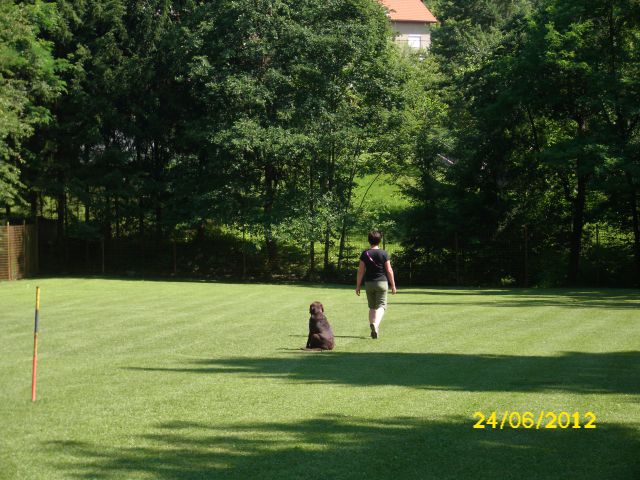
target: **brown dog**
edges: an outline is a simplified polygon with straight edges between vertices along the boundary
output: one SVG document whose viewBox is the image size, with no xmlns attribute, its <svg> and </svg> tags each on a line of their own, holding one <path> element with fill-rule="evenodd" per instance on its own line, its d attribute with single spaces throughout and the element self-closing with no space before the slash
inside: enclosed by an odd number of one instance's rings
<svg viewBox="0 0 640 480">
<path fill-rule="evenodd" d="M 333 333 L 330 325 L 324 313 L 324 308 L 322 304 L 316 301 L 310 305 L 309 334 L 306 348 L 309 349 L 332 350 L 335 346 Z"/>
</svg>

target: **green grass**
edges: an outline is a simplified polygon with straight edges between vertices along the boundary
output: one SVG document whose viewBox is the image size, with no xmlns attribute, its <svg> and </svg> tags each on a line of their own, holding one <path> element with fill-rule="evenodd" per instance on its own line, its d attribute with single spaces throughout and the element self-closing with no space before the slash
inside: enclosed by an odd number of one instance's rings
<svg viewBox="0 0 640 480">
<path fill-rule="evenodd" d="M 267 285 L 87 279 L 45 279 L 37 282 L 43 288 L 37 403 L 29 402 L 35 281 L 0 283 L 0 478 L 13 479 L 123 478 L 196 479 L 212 478 L 455 479 L 634 479 L 640 478 L 640 295 L 633 291 L 407 289 L 392 298 L 379 341 L 368 339 L 365 299 L 356 297 L 350 288 L 327 286 Z M 597 429 L 473 430 L 473 413 L 495 411 L 595 412 Z M 320 299 L 338 337 L 335 352 L 307 353 L 296 350 L 305 343 L 308 303 Z"/>
<path fill-rule="evenodd" d="M 398 214 L 410 206 L 410 200 L 402 193 L 401 189 L 389 174 L 369 174 L 356 179 L 357 184 L 354 193 L 354 198 L 352 204 L 354 208 L 358 207 L 362 204 L 367 211 L 373 210 L 386 212 L 390 219 L 397 220 Z M 369 228 L 362 225 L 353 225 L 348 232 L 348 243 L 357 258 L 362 250 L 368 248 L 367 234 Z M 389 253 L 394 254 L 402 251 L 398 229 L 397 225 L 385 230 L 385 247 Z M 333 248 L 333 258 L 337 260 L 337 248 Z"/>
<path fill-rule="evenodd" d="M 381 203 L 385 205 L 391 210 L 401 210 L 410 206 L 410 200 L 404 195 L 399 187 L 393 180 L 390 175 L 383 174 L 379 176 L 376 174 L 369 174 L 356 179 L 357 183 L 354 193 L 354 198 L 353 205 L 359 206 L 366 192 L 365 202 L 370 202 Z"/>
</svg>

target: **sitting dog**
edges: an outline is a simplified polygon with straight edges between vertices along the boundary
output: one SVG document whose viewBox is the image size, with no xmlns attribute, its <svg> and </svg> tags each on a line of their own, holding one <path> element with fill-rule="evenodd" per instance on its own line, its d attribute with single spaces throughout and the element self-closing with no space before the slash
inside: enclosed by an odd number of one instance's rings
<svg viewBox="0 0 640 480">
<path fill-rule="evenodd" d="M 334 336 L 330 325 L 324 313 L 324 308 L 322 304 L 316 301 L 310 305 L 309 334 L 306 348 L 309 349 L 331 350 L 335 347 L 334 340 Z"/>
</svg>

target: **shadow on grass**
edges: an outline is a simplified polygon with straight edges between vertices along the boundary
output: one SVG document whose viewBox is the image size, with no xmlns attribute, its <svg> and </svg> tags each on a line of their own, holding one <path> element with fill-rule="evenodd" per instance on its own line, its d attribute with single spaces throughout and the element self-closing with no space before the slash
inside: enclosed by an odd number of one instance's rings
<svg viewBox="0 0 640 480">
<path fill-rule="evenodd" d="M 465 391 L 515 391 L 524 392 L 561 391 L 610 394 L 640 394 L 640 351 L 597 353 L 566 352 L 560 356 L 524 356 L 435 353 L 333 352 L 318 356 L 302 355 L 291 353 L 276 357 L 262 358 L 244 357 L 221 359 L 207 359 L 192 361 L 185 365 L 165 368 L 139 367 L 128 367 L 129 370 L 171 372 L 210 375 L 234 375 L 243 374 L 255 377 L 275 377 L 292 381 L 330 383 L 361 386 L 372 385 L 388 385 L 430 389 Z"/>
<path fill-rule="evenodd" d="M 478 307 L 496 308 L 549 307 L 574 308 L 584 309 L 585 308 L 593 308 L 613 310 L 636 310 L 640 309 L 640 303 L 633 304 L 629 302 L 591 302 L 587 303 L 571 302 L 540 297 L 535 299 L 515 299 L 505 302 L 492 301 L 480 302 L 472 302 L 468 301 L 460 302 L 441 302 L 437 301 L 431 302 L 409 302 L 395 301 L 391 300 L 389 303 L 392 308 L 395 305 L 420 306 L 427 306 L 436 307 L 449 306 L 453 308 L 458 308 L 471 306 Z"/>
<path fill-rule="evenodd" d="M 447 290 L 440 289 L 432 290 L 423 289 L 417 290 L 411 289 L 399 293 L 399 295 L 420 295 L 425 296 L 427 301 L 431 297 L 466 297 L 467 299 L 456 302 L 439 301 L 437 298 L 432 301 L 418 302 L 409 301 L 405 302 L 392 300 L 392 304 L 443 306 L 441 305 L 462 306 L 507 307 L 539 307 L 550 306 L 570 308 L 636 309 L 640 311 L 640 292 L 629 290 L 584 290 L 562 289 L 506 289 L 502 290 L 492 289 L 469 289 Z M 482 297 L 497 297 L 494 299 L 484 298 Z M 483 300 L 477 300 L 473 297 L 477 297 Z"/>
<path fill-rule="evenodd" d="M 342 338 L 359 339 L 363 339 L 367 340 L 371 337 L 363 336 L 343 335 L 334 335 L 334 338 Z M 289 337 L 304 338 L 308 338 L 308 335 L 302 335 L 290 334 Z"/>
<path fill-rule="evenodd" d="M 555 306 L 569 308 L 640 309 L 640 291 L 628 289 L 547 289 L 525 288 L 502 289 L 490 288 L 436 287 L 423 288 L 410 286 L 406 290 L 401 286 L 397 297 L 391 297 L 390 305 L 443 306 L 519 307 Z M 138 277 L 116 276 L 43 276 L 38 278 L 45 279 L 97 280 L 116 281 L 207 284 L 216 285 L 281 286 L 325 290 L 354 290 L 354 285 L 296 281 L 280 281 L 248 280 L 195 278 L 183 277 Z M 426 297 L 424 302 L 399 301 L 395 299 L 418 294 Z M 430 297 L 467 297 L 472 299 L 458 302 L 453 298 L 451 302 L 441 301 L 435 298 L 431 302 Z M 492 299 L 482 297 L 497 297 Z"/>
<path fill-rule="evenodd" d="M 46 444 L 57 455 L 56 467 L 67 478 L 151 478 L 173 480 L 218 479 L 391 479 L 542 479 L 559 478 L 604 479 L 636 479 L 640 474 L 640 440 L 638 431 L 621 425 L 598 425 L 595 430 L 474 430 L 472 418 L 454 418 L 438 422 L 409 418 L 386 419 L 379 421 L 329 416 L 292 423 L 265 423 L 214 425 L 186 422 L 174 422 L 156 425 L 149 432 L 133 437 L 126 447 L 60 441 Z"/>
</svg>

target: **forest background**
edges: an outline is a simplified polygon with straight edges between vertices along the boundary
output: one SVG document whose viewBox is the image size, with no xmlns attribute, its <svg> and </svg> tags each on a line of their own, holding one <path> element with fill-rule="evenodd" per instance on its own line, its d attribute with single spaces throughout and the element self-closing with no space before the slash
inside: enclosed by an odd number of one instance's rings
<svg viewBox="0 0 640 480">
<path fill-rule="evenodd" d="M 433 0 L 428 5 L 440 22 L 433 30 L 431 50 L 415 52 L 396 45 L 383 7 L 373 0 L 221 0 L 214 2 L 186 0 L 94 0 L 0 1 L 0 221 L 38 224 L 42 273 L 176 274 L 185 276 L 351 280 L 369 228 L 382 229 L 401 282 L 480 285 L 561 285 L 636 286 L 640 284 L 640 232 L 638 206 L 640 183 L 640 1 L 634 0 Z"/>
</svg>

